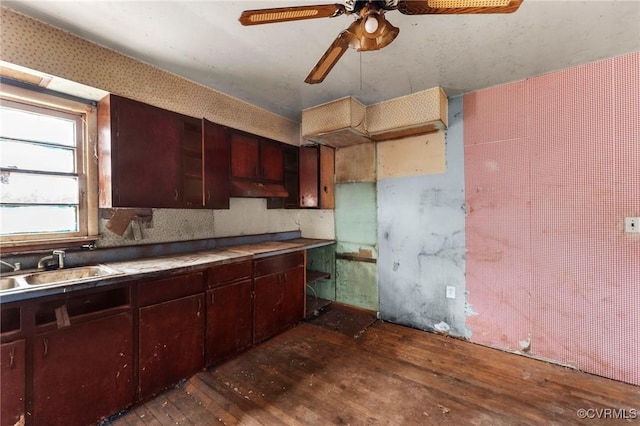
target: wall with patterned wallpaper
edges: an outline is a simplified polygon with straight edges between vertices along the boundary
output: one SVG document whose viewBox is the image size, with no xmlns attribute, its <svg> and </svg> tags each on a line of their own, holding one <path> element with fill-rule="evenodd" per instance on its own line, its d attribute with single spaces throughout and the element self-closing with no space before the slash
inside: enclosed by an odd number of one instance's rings
<svg viewBox="0 0 640 426">
<path fill-rule="evenodd" d="M 467 299 L 474 313 L 466 322 L 474 342 L 522 352 L 573 366 L 592 373 L 640 386 L 640 234 L 624 233 L 624 216 L 640 216 L 640 52 L 626 55 L 464 95 L 464 149 L 467 212 Z"/>
<path fill-rule="evenodd" d="M 2 44 L 0 59 L 5 61 L 180 113 L 208 120 L 294 145 L 299 145 L 299 124 L 227 95 L 82 39 L 69 33 L 2 7 L 0 26 L 0 37 Z M 231 210 L 183 210 L 155 209 L 152 224 L 132 224 L 122 237 L 110 232 L 102 221 L 99 228 L 104 237 L 98 244 L 102 247 L 149 243 L 298 230 L 306 237 L 333 238 L 333 211 L 266 210 L 266 200 L 232 199 Z"/>
</svg>

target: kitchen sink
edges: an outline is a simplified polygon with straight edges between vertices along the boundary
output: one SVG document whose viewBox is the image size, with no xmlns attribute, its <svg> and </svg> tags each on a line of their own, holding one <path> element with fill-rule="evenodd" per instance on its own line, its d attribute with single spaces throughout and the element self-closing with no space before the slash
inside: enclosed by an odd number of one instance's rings
<svg viewBox="0 0 640 426">
<path fill-rule="evenodd" d="M 3 277 L 1 278 L 0 279 L 0 290 L 7 290 L 15 288 L 19 286 L 19 282 L 16 278 L 12 277 Z"/>
<path fill-rule="evenodd" d="M 0 291 L 16 290 L 29 288 L 33 286 L 42 286 L 60 284 L 73 284 L 88 281 L 102 277 L 106 277 L 119 274 L 121 273 L 104 265 L 94 265 L 90 266 L 86 266 L 48 271 L 37 271 L 9 277 L 4 277 L 0 278 Z"/>
<path fill-rule="evenodd" d="M 27 285 L 38 285 L 51 284 L 70 281 L 84 280 L 88 278 L 102 277 L 116 274 L 117 272 L 102 265 L 95 265 L 93 266 L 88 266 L 39 272 L 23 275 L 22 278 Z"/>
</svg>

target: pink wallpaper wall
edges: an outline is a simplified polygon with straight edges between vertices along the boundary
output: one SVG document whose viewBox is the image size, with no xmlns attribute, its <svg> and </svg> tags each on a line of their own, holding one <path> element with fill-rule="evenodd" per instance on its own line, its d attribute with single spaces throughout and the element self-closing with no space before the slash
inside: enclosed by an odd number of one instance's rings
<svg viewBox="0 0 640 426">
<path fill-rule="evenodd" d="M 589 372 L 640 386 L 640 234 L 624 234 L 624 216 L 640 216 L 640 51 L 633 54 L 593 63 L 466 95 L 463 100 L 467 215 L 467 300 L 474 313 L 466 320 L 474 341 L 572 365 Z"/>
</svg>

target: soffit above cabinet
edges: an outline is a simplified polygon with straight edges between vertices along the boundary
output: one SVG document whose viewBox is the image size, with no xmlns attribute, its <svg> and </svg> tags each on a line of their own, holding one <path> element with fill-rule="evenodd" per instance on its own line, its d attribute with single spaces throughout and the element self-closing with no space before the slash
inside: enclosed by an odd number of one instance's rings
<svg viewBox="0 0 640 426">
<path fill-rule="evenodd" d="M 302 111 L 302 120 L 301 129 L 303 140 L 328 145 L 336 148 L 340 148 L 356 144 L 370 142 L 365 128 L 366 120 L 366 106 L 352 97 L 346 97 L 334 101 L 310 108 Z"/>
<path fill-rule="evenodd" d="M 443 130 L 447 128 L 448 99 L 442 88 L 437 87 L 409 95 L 371 105 L 365 106 L 352 97 L 348 97 L 307 109 L 302 111 L 302 122 L 301 127 L 303 140 L 339 148 L 371 142 L 395 139 Z"/>
</svg>

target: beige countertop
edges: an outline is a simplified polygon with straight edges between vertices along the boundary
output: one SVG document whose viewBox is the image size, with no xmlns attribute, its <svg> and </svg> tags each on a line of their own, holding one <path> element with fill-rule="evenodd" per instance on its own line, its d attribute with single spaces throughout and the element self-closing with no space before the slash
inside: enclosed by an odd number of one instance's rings
<svg viewBox="0 0 640 426">
<path fill-rule="evenodd" d="M 239 245 L 194 252 L 117 262 L 102 263 L 115 272 L 109 275 L 53 284 L 36 285 L 0 291 L 0 303 L 6 303 L 71 292 L 89 288 L 111 285 L 133 280 L 148 278 L 169 273 L 178 273 L 201 269 L 220 264 L 266 257 L 300 250 L 304 250 L 334 244 L 333 240 L 298 238 L 293 240 L 279 241 L 268 241 L 259 243 Z"/>
</svg>

